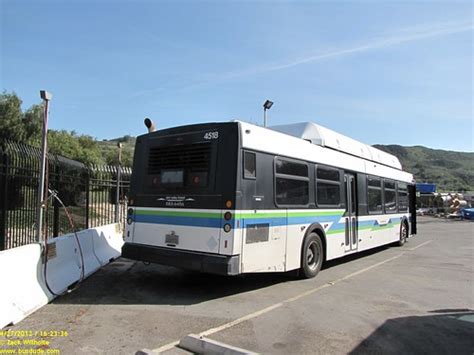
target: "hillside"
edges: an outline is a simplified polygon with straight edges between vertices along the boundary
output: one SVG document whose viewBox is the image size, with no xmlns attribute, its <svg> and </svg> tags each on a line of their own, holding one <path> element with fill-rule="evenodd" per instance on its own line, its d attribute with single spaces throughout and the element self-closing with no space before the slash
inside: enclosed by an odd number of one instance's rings
<svg viewBox="0 0 474 355">
<path fill-rule="evenodd" d="M 438 191 L 474 191 L 474 153 L 451 151 L 427 148 L 422 146 L 407 147 L 396 145 L 373 145 L 377 148 L 394 155 L 399 158 L 404 169 L 414 174 L 415 178 L 418 182 L 432 182 L 437 184 Z"/>
<path fill-rule="evenodd" d="M 125 166 L 130 167 L 132 166 L 133 154 L 136 138 L 128 135 L 125 136 L 108 140 L 98 141 L 98 146 L 100 153 L 106 162 L 110 164 L 116 163 L 117 155 L 117 144 L 122 142 L 122 164 Z"/>
</svg>

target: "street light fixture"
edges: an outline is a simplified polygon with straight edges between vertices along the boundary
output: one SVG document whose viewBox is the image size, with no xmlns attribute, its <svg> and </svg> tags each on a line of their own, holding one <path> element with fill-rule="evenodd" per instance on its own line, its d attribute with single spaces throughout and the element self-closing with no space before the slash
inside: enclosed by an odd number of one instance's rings
<svg viewBox="0 0 474 355">
<path fill-rule="evenodd" d="M 263 105 L 264 111 L 264 127 L 267 127 L 267 110 L 268 110 L 272 107 L 273 103 L 272 101 L 268 100 L 267 99 Z"/>
</svg>

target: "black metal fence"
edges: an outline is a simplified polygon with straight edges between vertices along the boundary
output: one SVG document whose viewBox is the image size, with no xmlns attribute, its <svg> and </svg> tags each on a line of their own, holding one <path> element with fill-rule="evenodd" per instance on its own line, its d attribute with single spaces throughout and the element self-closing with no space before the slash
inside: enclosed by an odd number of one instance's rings
<svg viewBox="0 0 474 355">
<path fill-rule="evenodd" d="M 114 166 L 100 166 L 86 167 L 83 163 L 48 153 L 47 176 L 48 189 L 59 197 L 66 207 L 72 222 L 72 227 L 65 210 L 59 201 L 50 194 L 45 206 L 44 221 L 44 233 L 49 237 L 55 237 L 72 232 L 73 228 L 79 230 L 115 222 L 117 182 L 118 168 Z M 35 226 L 40 164 L 40 152 L 38 148 L 12 142 L 0 142 L 0 250 L 7 249 L 31 243 L 36 241 L 36 231 Z M 122 167 L 119 191 L 119 216 L 121 223 L 125 223 L 127 197 L 131 173 L 131 169 Z"/>
</svg>

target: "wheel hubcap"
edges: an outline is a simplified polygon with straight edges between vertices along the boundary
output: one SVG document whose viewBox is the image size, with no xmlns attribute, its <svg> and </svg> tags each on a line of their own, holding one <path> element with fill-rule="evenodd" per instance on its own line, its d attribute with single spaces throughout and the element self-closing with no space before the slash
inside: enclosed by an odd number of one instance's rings
<svg viewBox="0 0 474 355">
<path fill-rule="evenodd" d="M 407 230 L 405 226 L 403 226 L 402 229 L 401 233 L 401 237 L 402 241 L 405 241 L 407 237 Z"/>
<path fill-rule="evenodd" d="M 319 250 L 316 244 L 317 243 L 312 242 L 308 247 L 307 254 L 307 263 L 308 267 L 315 270 L 318 264 L 320 255 Z"/>
</svg>

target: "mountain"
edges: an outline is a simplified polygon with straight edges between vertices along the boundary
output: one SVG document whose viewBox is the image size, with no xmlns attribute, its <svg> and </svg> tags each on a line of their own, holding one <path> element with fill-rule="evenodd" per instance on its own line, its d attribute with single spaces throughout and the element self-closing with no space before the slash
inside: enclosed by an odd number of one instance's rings
<svg viewBox="0 0 474 355">
<path fill-rule="evenodd" d="M 462 152 L 432 149 L 421 146 L 406 147 L 398 145 L 374 145 L 374 147 L 394 155 L 398 157 L 402 165 L 403 169 L 413 174 L 417 182 L 431 182 L 437 184 L 437 191 L 474 191 L 474 153 L 470 152 Z"/>
</svg>

